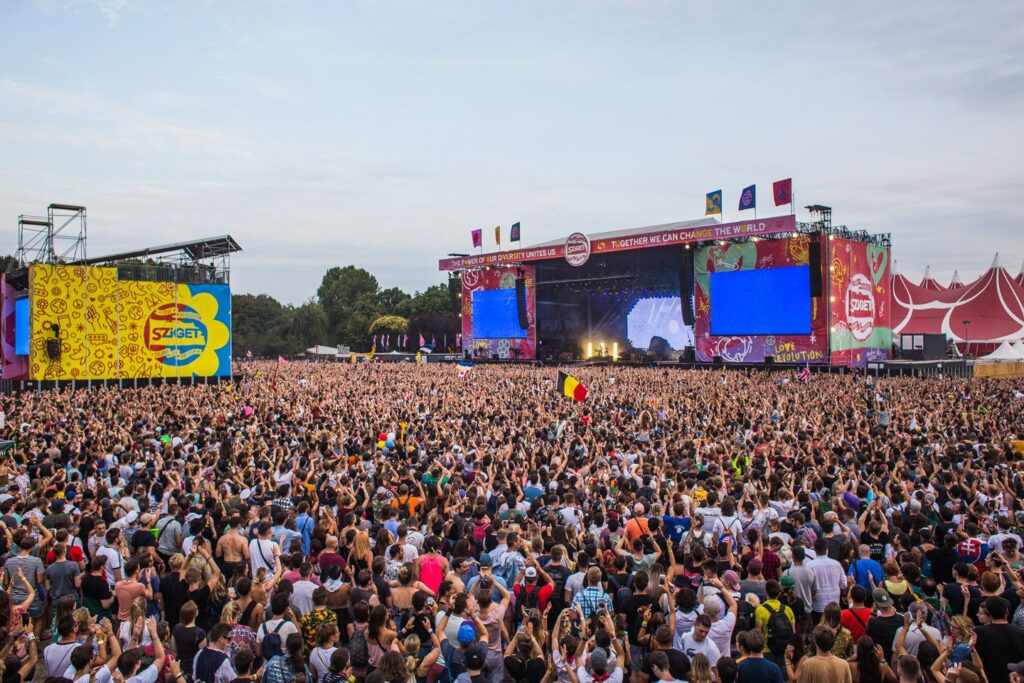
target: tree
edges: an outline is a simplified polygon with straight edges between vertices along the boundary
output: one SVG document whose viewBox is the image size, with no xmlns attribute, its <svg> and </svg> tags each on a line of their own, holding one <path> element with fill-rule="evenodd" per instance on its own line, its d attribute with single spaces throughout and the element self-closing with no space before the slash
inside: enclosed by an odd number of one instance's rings
<svg viewBox="0 0 1024 683">
<path fill-rule="evenodd" d="M 446 284 L 439 284 L 428 287 L 422 292 L 415 293 L 412 298 L 411 305 L 410 317 L 414 317 L 433 314 L 447 314 L 456 315 L 460 312 L 457 297 L 454 301 Z"/>
<path fill-rule="evenodd" d="M 378 294 L 378 303 L 384 315 L 404 315 L 411 299 L 410 295 L 398 288 L 395 287 L 387 289 L 382 289 Z"/>
<path fill-rule="evenodd" d="M 269 338 L 287 329 L 288 317 L 286 310 L 276 299 L 267 295 L 234 294 L 232 298 L 232 331 L 233 339 L 232 346 L 236 355 L 243 356 L 249 351 L 258 356 L 269 355 L 266 345 Z"/>
<path fill-rule="evenodd" d="M 330 331 L 337 343 L 355 346 L 365 344 L 370 323 L 380 315 L 381 309 L 378 299 L 379 286 L 375 277 L 363 269 L 352 266 L 334 267 L 326 272 L 317 293 L 318 301 L 327 316 Z"/>
<path fill-rule="evenodd" d="M 382 333 L 405 333 L 408 329 L 409 321 L 403 317 L 392 315 L 387 315 L 376 318 L 369 328 L 369 333 L 372 335 Z"/>
</svg>

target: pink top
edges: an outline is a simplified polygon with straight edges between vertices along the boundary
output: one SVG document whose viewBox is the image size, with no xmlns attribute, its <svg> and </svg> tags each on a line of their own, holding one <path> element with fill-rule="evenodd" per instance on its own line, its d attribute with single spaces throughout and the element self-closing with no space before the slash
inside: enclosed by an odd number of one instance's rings
<svg viewBox="0 0 1024 683">
<path fill-rule="evenodd" d="M 431 589 L 436 595 L 441 584 L 444 578 L 444 560 L 440 556 L 429 554 L 421 557 L 420 562 L 420 581 Z"/>
</svg>

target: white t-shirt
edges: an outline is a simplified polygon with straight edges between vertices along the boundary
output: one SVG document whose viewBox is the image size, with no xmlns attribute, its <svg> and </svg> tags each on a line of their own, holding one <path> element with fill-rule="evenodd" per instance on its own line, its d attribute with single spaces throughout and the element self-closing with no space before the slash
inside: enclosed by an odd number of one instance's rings
<svg viewBox="0 0 1024 683">
<path fill-rule="evenodd" d="M 716 621 L 712 623 L 709 633 L 708 638 L 714 642 L 720 653 L 727 653 L 731 652 L 731 636 L 736 624 L 737 619 L 737 615 L 730 611 L 727 612 Z"/>
<path fill-rule="evenodd" d="M 623 672 L 620 666 L 615 668 L 604 681 L 608 683 L 622 683 L 623 679 Z M 577 678 L 580 683 L 590 683 L 596 679 L 589 673 L 585 667 L 579 667 L 577 671 Z"/>
<path fill-rule="evenodd" d="M 67 644 L 63 644 L 54 642 L 47 646 L 43 651 L 43 658 L 45 663 L 48 676 L 58 676 L 69 666 L 70 662 L 71 653 L 78 645 L 77 641 Z"/>
<path fill-rule="evenodd" d="M 260 626 L 257 632 L 257 640 L 261 643 L 269 633 L 277 633 L 280 637 L 283 644 L 288 635 L 299 632 L 297 628 L 291 621 L 283 619 L 271 619 Z"/>
<path fill-rule="evenodd" d="M 109 683 L 112 677 L 111 670 L 106 665 L 94 670 L 95 676 L 95 683 Z M 76 679 L 74 678 L 75 669 L 72 665 L 65 672 L 63 677 L 73 681 L 73 683 L 89 683 L 90 676 L 88 673 Z"/>
<path fill-rule="evenodd" d="M 721 657 L 721 652 L 716 644 L 709 636 L 702 641 L 695 641 L 692 630 L 682 636 L 682 650 L 691 660 L 698 653 L 705 655 L 711 667 L 715 667 L 719 658 Z"/>
<path fill-rule="evenodd" d="M 272 574 L 275 570 L 274 560 L 277 543 L 272 540 L 253 539 L 249 545 L 251 570 L 254 577 L 260 568 L 264 568 Z"/>
<path fill-rule="evenodd" d="M 104 566 L 104 576 L 110 588 L 113 588 L 116 582 L 114 570 L 123 569 L 123 560 L 118 550 L 105 545 L 96 549 L 94 555 L 99 556 L 103 556 L 107 558 L 106 564 Z"/>
<path fill-rule="evenodd" d="M 330 662 L 333 654 L 337 648 L 333 648 L 326 649 L 319 647 L 315 647 L 311 653 L 309 660 L 315 670 L 317 679 L 322 681 L 325 675 L 330 671 Z"/>
<path fill-rule="evenodd" d="M 155 666 L 151 665 L 145 669 L 140 671 L 133 677 L 125 680 L 124 683 L 156 683 L 158 678 L 159 672 Z"/>
</svg>

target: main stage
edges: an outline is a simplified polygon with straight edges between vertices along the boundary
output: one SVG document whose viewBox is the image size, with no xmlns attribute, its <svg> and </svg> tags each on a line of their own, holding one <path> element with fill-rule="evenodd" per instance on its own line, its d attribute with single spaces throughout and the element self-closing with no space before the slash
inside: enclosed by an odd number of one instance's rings
<svg viewBox="0 0 1024 683">
<path fill-rule="evenodd" d="M 706 219 L 592 234 L 574 233 L 564 238 L 520 249 L 441 259 L 439 269 L 450 272 L 450 284 L 461 295 L 462 351 L 478 361 L 534 361 L 568 363 L 605 356 L 617 362 L 674 362 L 699 366 L 827 366 L 860 367 L 889 358 L 892 337 L 888 302 L 891 274 L 889 237 L 832 226 L 830 210 L 816 223 L 798 223 L 792 215 L 729 223 Z"/>
</svg>

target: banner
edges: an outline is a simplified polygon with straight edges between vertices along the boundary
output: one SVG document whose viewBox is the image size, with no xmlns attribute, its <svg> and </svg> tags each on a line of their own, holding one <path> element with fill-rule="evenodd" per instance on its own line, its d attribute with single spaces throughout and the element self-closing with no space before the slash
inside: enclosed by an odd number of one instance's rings
<svg viewBox="0 0 1024 683">
<path fill-rule="evenodd" d="M 0 281 L 2 288 L 2 317 L 0 317 L 0 352 L 3 358 L 2 377 L 9 380 L 18 380 L 27 378 L 29 366 L 27 355 L 16 355 L 15 340 L 16 334 L 15 289 L 7 283 L 6 274 L 0 274 Z"/>
<path fill-rule="evenodd" d="M 523 273 L 528 324 L 526 337 L 501 339 L 475 339 L 473 335 L 473 317 L 472 292 L 478 290 L 514 289 L 520 268 L 500 268 L 480 271 L 472 270 L 465 273 L 462 278 L 462 332 L 458 340 L 460 346 L 475 357 L 490 358 L 495 354 L 502 359 L 535 359 L 537 338 L 535 269 L 531 266 L 522 266 Z"/>
<path fill-rule="evenodd" d="M 116 268 L 37 264 L 30 267 L 31 323 L 30 378 L 37 380 L 127 379 L 157 377 L 200 377 L 231 376 L 231 301 L 229 285 L 189 285 L 164 282 L 118 280 Z M 47 341 L 60 340 L 60 359 L 51 359 L 47 351 Z"/>
<path fill-rule="evenodd" d="M 827 312 L 823 297 L 811 298 L 811 335 L 761 335 L 713 336 L 710 332 L 710 273 L 714 272 L 808 265 L 810 238 L 798 237 L 775 240 L 704 246 L 696 251 L 694 264 L 695 338 L 697 359 L 701 362 L 711 362 L 716 355 L 730 363 L 760 363 L 768 356 L 773 356 L 777 363 L 821 364 L 826 362 L 827 350 Z"/>
<path fill-rule="evenodd" d="M 776 217 L 719 224 L 713 223 L 702 226 L 684 227 L 678 223 L 650 227 L 647 231 L 623 237 L 590 240 L 592 253 L 613 252 L 652 247 L 675 245 L 697 242 L 793 232 L 796 228 L 795 215 L 785 215 Z M 498 252 L 473 256 L 443 259 L 439 260 L 439 270 L 456 270 L 561 258 L 565 257 L 565 244 L 558 245 Z"/>
<path fill-rule="evenodd" d="M 833 237 L 830 241 L 829 255 L 830 295 L 830 329 L 831 363 L 864 368 L 868 362 L 890 359 L 892 338 L 891 319 L 891 272 L 889 247 Z"/>
</svg>

